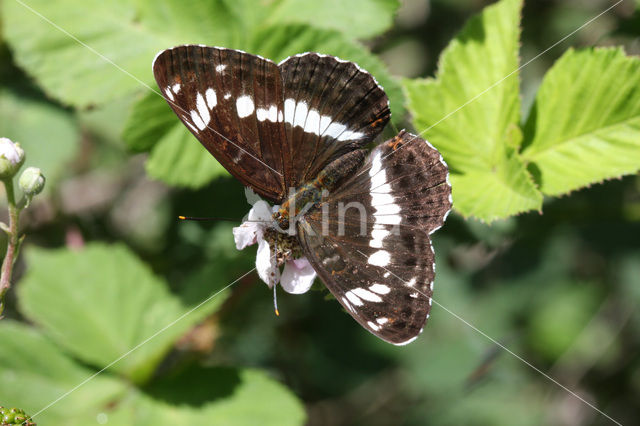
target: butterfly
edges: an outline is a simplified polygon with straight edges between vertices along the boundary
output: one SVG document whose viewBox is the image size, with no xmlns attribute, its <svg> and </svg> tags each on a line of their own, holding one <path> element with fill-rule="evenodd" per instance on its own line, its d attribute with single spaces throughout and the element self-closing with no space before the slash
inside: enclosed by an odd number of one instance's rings
<svg viewBox="0 0 640 426">
<path fill-rule="evenodd" d="M 162 94 L 178 117 L 213 156 L 239 181 L 273 204 L 281 206 L 272 216 L 273 229 L 294 229 L 293 243 L 304 255 L 325 285 L 350 315 L 369 332 L 392 344 L 403 345 L 415 340 L 422 330 L 429 315 L 435 272 L 435 258 L 430 235 L 442 226 L 452 206 L 447 166 L 439 152 L 422 138 L 404 131 L 369 151 L 365 149 L 381 132 L 390 119 L 388 97 L 373 76 L 354 63 L 318 53 L 305 53 L 289 57 L 278 64 L 259 56 L 236 50 L 198 45 L 184 45 L 161 51 L 154 60 L 153 73 Z"/>
</svg>

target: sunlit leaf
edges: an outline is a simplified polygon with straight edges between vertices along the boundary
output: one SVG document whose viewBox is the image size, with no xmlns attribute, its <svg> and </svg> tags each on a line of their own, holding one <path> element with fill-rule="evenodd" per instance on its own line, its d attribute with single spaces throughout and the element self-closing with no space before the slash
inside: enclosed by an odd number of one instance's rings
<svg viewBox="0 0 640 426">
<path fill-rule="evenodd" d="M 270 14 L 268 22 L 272 24 L 293 23 L 303 23 L 322 28 L 338 30 L 351 37 L 366 38 L 379 34 L 389 28 L 393 21 L 394 14 L 399 4 L 398 0 L 351 0 L 347 1 L 337 0 L 328 0 L 313 2 L 305 0 L 285 0 L 276 3 L 275 10 Z"/>
<path fill-rule="evenodd" d="M 543 193 L 551 195 L 559 195 L 607 179 L 637 172 L 640 168 L 640 59 L 626 56 L 622 49 L 591 49 L 580 51 L 569 50 L 546 75 L 541 86 L 532 112 L 525 127 L 524 159 L 530 163 Z"/>
<path fill-rule="evenodd" d="M 503 0 L 483 10 L 480 15 L 473 18 L 443 52 L 436 77 L 423 80 L 406 80 L 405 85 L 415 128 L 441 151 L 452 172 L 454 207 L 465 216 L 474 216 L 489 221 L 541 207 L 542 198 L 516 153 L 521 139 L 518 129 L 520 110 L 518 56 L 522 0 Z"/>
<path fill-rule="evenodd" d="M 45 91 L 65 103 L 81 107 L 100 104 L 139 90 L 145 90 L 143 83 L 151 84 L 151 62 L 158 51 L 178 44 L 193 43 L 205 43 L 219 45 L 238 44 L 228 25 L 232 16 L 224 3 L 201 0 L 190 1 L 188 7 L 178 0 L 159 2 L 145 0 L 138 2 L 119 0 L 106 2 L 99 0 L 61 0 L 54 2 L 43 0 L 32 0 L 27 2 L 2 2 L 5 38 L 13 50 L 17 62 L 36 78 Z"/>
<path fill-rule="evenodd" d="M 27 253 L 28 271 L 19 288 L 21 308 L 26 315 L 37 323 L 56 341 L 81 359 L 98 367 L 102 367 L 119 359 L 110 369 L 125 375 L 137 382 L 144 382 L 177 338 L 206 315 L 212 311 L 226 298 L 222 293 L 194 312 L 187 314 L 188 308 L 182 305 L 178 298 L 170 294 L 162 280 L 158 278 L 127 249 L 120 245 L 110 246 L 96 244 L 88 246 L 80 251 L 31 249 Z"/>
<path fill-rule="evenodd" d="M 227 175 L 226 171 L 186 128 L 179 120 L 173 126 L 171 130 L 153 147 L 146 165 L 147 172 L 151 177 L 159 179 L 170 185 L 183 186 L 194 188 L 200 187 L 210 182 L 214 177 Z"/>
</svg>

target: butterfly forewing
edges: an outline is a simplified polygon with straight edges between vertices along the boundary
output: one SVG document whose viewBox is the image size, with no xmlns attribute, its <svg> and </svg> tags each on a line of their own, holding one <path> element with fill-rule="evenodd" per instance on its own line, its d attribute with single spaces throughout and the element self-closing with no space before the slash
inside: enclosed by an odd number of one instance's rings
<svg viewBox="0 0 640 426">
<path fill-rule="evenodd" d="M 279 64 L 283 80 L 284 92 L 285 127 L 291 150 L 292 161 L 300 167 L 295 167 L 292 183 L 295 186 L 314 179 L 320 171 L 331 161 L 348 152 L 362 147 L 372 141 L 382 130 L 389 120 L 390 115 L 387 96 L 371 75 L 351 62 L 343 61 L 334 57 L 312 53 L 306 53 L 288 58 Z"/>
<path fill-rule="evenodd" d="M 186 45 L 163 51 L 156 58 L 153 65 L 154 75 L 163 95 L 175 113 L 205 147 L 232 175 L 264 197 L 274 202 L 280 202 L 286 194 L 290 166 L 286 139 L 284 131 L 284 110 L 282 80 L 278 66 L 273 62 L 257 56 L 229 49 L 191 45 Z"/>
<path fill-rule="evenodd" d="M 416 338 L 423 328 L 429 313 L 435 273 L 434 254 L 429 235 L 442 225 L 451 207 L 450 188 L 447 169 L 438 152 L 422 139 L 402 131 L 397 137 L 386 142 L 373 150 L 362 169 L 352 177 L 347 178 L 338 189 L 324 200 L 327 206 L 320 205 L 301 219 L 298 230 L 306 255 L 328 288 L 351 315 L 363 326 L 378 337 L 395 344 L 406 344 Z"/>
</svg>

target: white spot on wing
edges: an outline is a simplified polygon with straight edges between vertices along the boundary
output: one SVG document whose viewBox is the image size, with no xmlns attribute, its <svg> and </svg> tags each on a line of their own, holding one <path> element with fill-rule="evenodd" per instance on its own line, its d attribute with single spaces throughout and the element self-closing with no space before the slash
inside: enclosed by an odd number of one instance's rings
<svg viewBox="0 0 640 426">
<path fill-rule="evenodd" d="M 340 123 L 334 122 L 332 122 L 326 129 L 323 133 L 322 135 L 325 136 L 329 136 L 333 138 L 339 138 L 342 133 L 346 130 L 346 126 Z"/>
<path fill-rule="evenodd" d="M 383 301 L 383 299 L 376 294 L 370 291 L 363 288 L 356 288 L 351 291 L 360 298 L 364 300 L 372 302 L 376 302 L 378 303 Z"/>
<path fill-rule="evenodd" d="M 311 108 L 307 115 L 306 121 L 304 125 L 304 131 L 309 133 L 320 134 L 320 116 L 317 110 Z"/>
<path fill-rule="evenodd" d="M 244 118 L 250 116 L 254 111 L 254 105 L 253 101 L 250 96 L 244 95 L 237 98 L 236 103 L 236 107 L 239 118 Z"/>
<path fill-rule="evenodd" d="M 198 112 L 203 121 L 205 125 L 208 125 L 210 121 L 210 115 L 209 110 L 205 103 L 205 101 L 201 93 L 198 93 L 196 99 L 196 106 L 198 110 Z"/>
<path fill-rule="evenodd" d="M 208 88 L 205 93 L 206 101 L 209 108 L 209 109 L 213 109 L 217 104 L 217 98 L 216 93 L 212 88 Z"/>
<path fill-rule="evenodd" d="M 172 101 L 176 100 L 175 99 L 173 94 L 170 89 L 170 86 L 167 86 L 164 91 L 167 98 L 168 98 Z"/>
<path fill-rule="evenodd" d="M 308 107 L 306 102 L 301 101 L 297 103 L 295 110 L 293 122 L 293 126 L 301 127 L 304 128 L 308 111 Z"/>
<path fill-rule="evenodd" d="M 284 102 L 284 121 L 290 124 L 293 124 L 294 115 L 295 111 L 295 100 L 293 99 L 286 99 Z"/>
<path fill-rule="evenodd" d="M 381 153 L 377 152 L 373 158 L 369 172 L 371 178 L 370 187 L 371 203 L 375 210 L 373 214 L 375 222 L 374 227 L 374 232 L 370 241 L 370 247 L 382 248 L 382 241 L 386 236 L 375 232 L 376 227 L 380 227 L 384 224 L 389 225 L 396 225 L 401 223 L 402 219 L 399 213 L 401 213 L 401 207 L 395 202 L 395 198 L 392 194 L 392 189 L 387 180 L 386 172 L 383 167 Z"/>
<path fill-rule="evenodd" d="M 225 100 L 227 100 L 231 97 L 231 93 L 228 92 L 223 96 Z"/>
<path fill-rule="evenodd" d="M 175 83 L 172 87 L 172 91 L 176 94 L 178 94 L 181 88 L 181 85 L 179 83 Z"/>
<path fill-rule="evenodd" d="M 192 121 L 199 130 L 202 130 L 206 128 L 206 124 L 205 124 L 200 116 L 197 111 L 193 110 L 190 111 Z"/>
<path fill-rule="evenodd" d="M 342 300 L 344 304 L 347 308 L 350 311 L 354 313 L 355 313 L 355 310 L 351 305 L 346 297 L 342 297 Z"/>
<path fill-rule="evenodd" d="M 221 73 L 226 69 L 227 65 L 225 64 L 220 64 L 215 67 L 216 72 Z"/>
<path fill-rule="evenodd" d="M 349 291 L 345 293 L 345 295 L 347 298 L 353 305 L 358 306 L 362 306 L 363 304 L 362 300 L 351 291 Z"/>
<path fill-rule="evenodd" d="M 378 331 L 380 328 L 380 326 L 371 321 L 368 321 L 367 324 L 369 327 L 375 331 Z"/>
<path fill-rule="evenodd" d="M 294 127 L 301 127 L 305 132 L 314 134 L 320 136 L 328 136 L 341 141 L 353 140 L 362 138 L 365 133 L 348 130 L 345 124 L 334 122 L 330 116 L 320 115 L 319 111 L 315 109 L 310 109 L 306 101 L 297 101 L 293 98 L 289 98 L 284 101 L 284 114 L 281 119 L 281 112 L 278 112 L 278 121 L 284 121 L 290 124 Z"/>
<path fill-rule="evenodd" d="M 369 290 L 376 293 L 384 295 L 384 294 L 388 294 L 391 290 L 387 285 L 376 283 L 375 283 L 369 287 Z"/>
<path fill-rule="evenodd" d="M 368 257 L 368 263 L 372 265 L 383 267 L 387 266 L 390 262 L 390 253 L 384 250 L 379 250 Z"/>
<path fill-rule="evenodd" d="M 192 124 L 185 120 L 184 123 L 191 129 L 196 133 L 199 133 L 199 130 L 194 126 Z"/>
<path fill-rule="evenodd" d="M 376 319 L 376 321 L 377 323 L 382 325 L 387 323 L 388 322 L 388 318 L 384 317 L 380 317 Z"/>
<path fill-rule="evenodd" d="M 369 242 L 370 247 L 378 248 L 382 248 L 382 243 L 384 238 L 392 233 L 383 227 L 385 226 L 375 223 L 373 227 L 371 234 L 371 239 Z"/>
</svg>

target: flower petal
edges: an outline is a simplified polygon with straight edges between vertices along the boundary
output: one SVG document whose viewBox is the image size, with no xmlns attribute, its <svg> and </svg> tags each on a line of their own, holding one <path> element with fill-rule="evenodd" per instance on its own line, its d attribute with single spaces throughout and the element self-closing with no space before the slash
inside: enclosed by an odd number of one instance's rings
<svg viewBox="0 0 640 426">
<path fill-rule="evenodd" d="M 286 262 L 284 268 L 280 282 L 283 289 L 287 292 L 293 294 L 301 294 L 307 292 L 312 285 L 316 277 L 316 272 L 306 258 L 303 258 L 291 260 Z"/>
<path fill-rule="evenodd" d="M 280 272 L 275 259 L 275 256 L 272 256 L 271 250 L 268 241 L 260 239 L 256 259 L 256 268 L 261 279 L 271 288 L 280 280 Z"/>
<path fill-rule="evenodd" d="M 244 222 L 238 227 L 234 227 L 233 230 L 234 239 L 237 249 L 241 250 L 248 246 L 256 243 L 260 232 L 256 223 L 250 222 Z"/>
<path fill-rule="evenodd" d="M 267 202 L 263 200 L 260 200 L 255 203 L 249 212 L 248 217 L 248 221 L 254 221 L 254 223 L 262 223 L 265 228 L 271 221 L 272 213 L 271 208 Z"/>
</svg>

